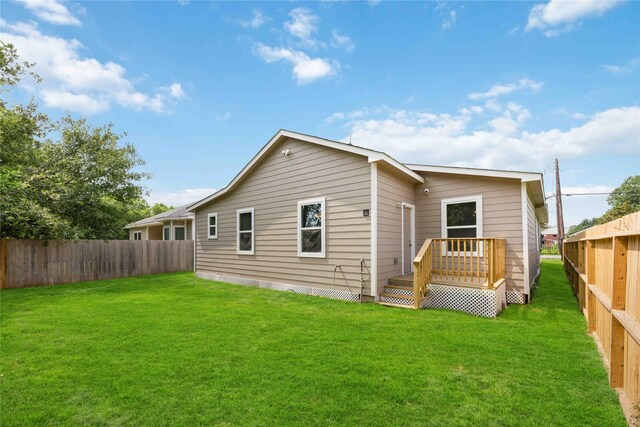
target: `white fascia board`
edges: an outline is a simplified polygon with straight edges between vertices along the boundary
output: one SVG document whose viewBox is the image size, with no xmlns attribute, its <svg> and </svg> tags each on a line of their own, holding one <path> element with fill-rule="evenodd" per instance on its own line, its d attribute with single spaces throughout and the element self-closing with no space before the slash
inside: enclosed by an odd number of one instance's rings
<svg viewBox="0 0 640 427">
<path fill-rule="evenodd" d="M 442 173 L 466 175 L 505 178 L 510 178 L 519 179 L 523 181 L 534 181 L 542 179 L 542 174 L 534 172 L 527 172 L 500 170 L 482 169 L 447 166 L 436 166 L 426 165 L 406 164 L 407 167 L 414 171 L 423 172 Z"/>
<path fill-rule="evenodd" d="M 142 223 L 138 224 L 134 223 L 125 225 L 124 228 L 127 229 L 136 228 L 140 228 L 152 226 L 163 225 L 163 223 L 161 222 L 159 222 L 155 221 L 157 222 Z"/>
</svg>

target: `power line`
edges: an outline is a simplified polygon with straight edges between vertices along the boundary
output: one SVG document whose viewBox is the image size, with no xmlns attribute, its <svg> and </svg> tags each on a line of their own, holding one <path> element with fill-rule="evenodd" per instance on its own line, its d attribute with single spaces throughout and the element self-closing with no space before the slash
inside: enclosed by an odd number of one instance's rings
<svg viewBox="0 0 640 427">
<path fill-rule="evenodd" d="M 604 195 L 609 195 L 613 193 L 611 192 L 595 192 L 591 193 L 561 193 L 561 196 L 585 196 Z M 629 191 L 631 192 L 621 193 L 618 194 L 622 195 L 627 195 L 629 194 L 634 195 L 639 193 L 635 191 Z M 545 199 L 553 198 L 556 197 L 556 194 L 552 194 L 550 195 L 545 197 Z"/>
</svg>

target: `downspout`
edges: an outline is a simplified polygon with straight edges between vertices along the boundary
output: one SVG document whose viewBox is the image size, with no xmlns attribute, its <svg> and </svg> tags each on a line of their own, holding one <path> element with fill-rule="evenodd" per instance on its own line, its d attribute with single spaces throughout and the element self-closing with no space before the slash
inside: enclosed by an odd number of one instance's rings
<svg viewBox="0 0 640 427">
<path fill-rule="evenodd" d="M 359 302 L 361 303 L 363 302 L 364 282 L 364 265 L 365 261 L 364 258 L 361 258 L 360 263 L 360 285 Z"/>
</svg>

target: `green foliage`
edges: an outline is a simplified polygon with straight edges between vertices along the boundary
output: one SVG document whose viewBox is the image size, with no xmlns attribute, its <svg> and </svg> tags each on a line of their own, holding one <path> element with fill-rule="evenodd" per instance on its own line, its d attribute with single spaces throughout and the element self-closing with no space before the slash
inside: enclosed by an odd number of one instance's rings
<svg viewBox="0 0 640 427">
<path fill-rule="evenodd" d="M 598 224 L 604 224 L 629 214 L 640 211 L 640 175 L 635 175 L 625 179 L 621 185 L 612 191 L 607 200 L 608 204 L 612 207 L 607 212 L 600 217 L 591 219 L 584 219 L 580 224 L 569 227 L 569 235 L 573 234 Z"/>
<path fill-rule="evenodd" d="M 162 203 L 156 203 L 148 209 L 148 214 L 144 217 L 150 216 L 154 216 L 160 214 L 169 210 L 174 209 L 174 206 L 168 206 Z"/>
<path fill-rule="evenodd" d="M 640 211 L 640 175 L 637 175 L 629 177 L 617 188 L 612 192 L 608 198 L 608 203 L 611 207 L 599 220 L 599 224 L 603 224 L 632 213 Z"/>
<path fill-rule="evenodd" d="M 598 222 L 599 218 L 595 218 L 589 219 L 587 218 L 582 220 L 579 224 L 569 227 L 568 234 L 571 235 L 578 232 L 591 227 L 598 224 Z"/>
<path fill-rule="evenodd" d="M 626 426 L 615 391 L 609 387 L 607 374 L 559 262 L 543 262 L 539 288 L 531 305 L 510 305 L 498 319 L 487 319 L 448 310 L 403 310 L 213 282 L 195 278 L 192 273 L 156 275 L 79 284 L 13 290 L 2 293 L 0 322 L 3 400 L 0 422 L 3 426 L 57 425 L 114 425 L 323 426 Z"/>
<path fill-rule="evenodd" d="M 4 99 L 0 104 L 0 233 L 1 237 L 40 239 L 109 239 L 128 238 L 123 225 L 145 217 L 149 207 L 142 198 L 144 189 L 138 183 L 150 175 L 139 171 L 138 167 L 144 164 L 131 144 L 121 144 L 124 135 L 114 133 L 112 124 L 95 128 L 84 119 L 77 119 L 67 116 L 54 123 L 46 115 L 41 113 L 33 101 L 26 106 L 18 105 L 9 107 Z M 16 85 L 33 64 L 19 62 L 14 46 L 0 43 L 0 82 L 4 92 Z"/>
</svg>

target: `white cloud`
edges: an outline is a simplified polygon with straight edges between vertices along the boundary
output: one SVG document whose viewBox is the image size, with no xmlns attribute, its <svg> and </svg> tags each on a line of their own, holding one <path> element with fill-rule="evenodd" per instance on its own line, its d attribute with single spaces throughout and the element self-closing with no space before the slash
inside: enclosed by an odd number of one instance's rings
<svg viewBox="0 0 640 427">
<path fill-rule="evenodd" d="M 52 24 L 61 25 L 69 25 L 80 26 L 81 22 L 75 17 L 71 13 L 64 4 L 56 0 L 26 0 L 21 2 L 25 8 L 29 9 L 34 15 L 43 20 Z"/>
<path fill-rule="evenodd" d="M 285 30 L 295 37 L 302 46 L 309 47 L 316 47 L 323 44 L 314 39 L 314 36 L 317 32 L 317 22 L 319 21 L 319 17 L 313 14 L 310 10 L 303 7 L 299 7 L 292 10 L 289 14 L 291 20 L 284 23 Z"/>
<path fill-rule="evenodd" d="M 457 15 L 456 10 L 451 10 L 448 15 L 444 18 L 442 22 L 441 27 L 443 30 L 447 30 L 451 28 L 456 21 L 457 19 Z"/>
<path fill-rule="evenodd" d="M 504 85 L 493 85 L 487 92 L 479 93 L 472 93 L 468 95 L 468 98 L 473 100 L 488 99 L 493 99 L 520 90 L 529 89 L 533 91 L 537 91 L 542 87 L 542 83 L 531 80 L 527 78 L 523 78 L 516 82 Z"/>
<path fill-rule="evenodd" d="M 630 66 L 608 65 L 602 65 L 602 68 L 607 72 L 611 74 L 617 75 L 620 74 L 627 74 L 631 72 L 632 70 Z"/>
<path fill-rule="evenodd" d="M 587 116 L 585 114 L 579 113 L 572 113 L 571 116 L 573 119 L 578 120 L 582 120 L 586 118 Z"/>
<path fill-rule="evenodd" d="M 353 143 L 384 151 L 401 161 L 419 163 L 511 169 L 539 170 L 554 158 L 564 159 L 573 158 L 593 153 L 612 152 L 637 154 L 640 137 L 640 106 L 608 109 L 591 116 L 585 123 L 567 130 L 553 129 L 545 131 L 533 132 L 522 129 L 530 114 L 524 107 L 509 102 L 499 115 L 474 128 L 469 127 L 473 116 L 465 108 L 455 115 L 399 110 L 388 110 L 385 117 L 378 117 L 374 114 L 348 122 L 346 126 Z M 348 118 L 348 112 L 332 118 L 338 120 Z"/>
<path fill-rule="evenodd" d="M 13 43 L 17 49 L 21 59 L 36 63 L 35 70 L 43 79 L 43 83 L 39 85 L 45 105 L 56 108 L 62 108 L 71 111 L 89 114 L 108 110 L 112 103 L 137 109 L 146 109 L 157 112 L 167 112 L 172 101 L 185 95 L 179 82 L 166 87 L 159 88 L 155 94 L 146 94 L 136 89 L 133 81 L 126 77 L 126 69 L 121 65 L 111 61 L 103 63 L 94 58 L 82 57 L 80 52 L 84 47 L 77 39 L 68 39 L 42 34 L 35 23 L 18 22 L 12 25 L 2 20 L 2 29 L 0 37 L 3 41 Z"/>
<path fill-rule="evenodd" d="M 42 96 L 46 105 L 50 107 L 58 108 L 70 111 L 80 111 L 88 115 L 91 115 L 96 113 L 105 111 L 109 109 L 109 102 L 105 100 L 92 98 L 85 94 L 76 94 L 69 92 L 46 89 L 41 92 Z"/>
<path fill-rule="evenodd" d="M 204 198 L 214 193 L 217 190 L 213 188 L 188 188 L 174 192 L 168 192 L 152 191 L 148 197 L 147 195 L 147 200 L 150 204 L 161 203 L 174 206 L 180 206 L 195 202 Z"/>
<path fill-rule="evenodd" d="M 258 9 L 254 9 L 252 13 L 252 18 L 249 20 L 240 21 L 239 23 L 242 27 L 247 28 L 257 29 L 270 20 L 270 18 L 266 16 Z"/>
<path fill-rule="evenodd" d="M 305 53 L 288 48 L 281 47 L 273 48 L 260 43 L 255 44 L 255 52 L 267 63 L 271 63 L 285 60 L 293 65 L 293 76 L 299 85 L 309 83 L 319 79 L 333 75 L 337 72 L 338 64 L 322 58 L 311 58 Z"/>
<path fill-rule="evenodd" d="M 334 113 L 330 116 L 325 119 L 325 122 L 330 123 L 337 121 L 348 119 L 356 119 L 361 118 L 369 114 L 370 114 L 370 110 L 366 109 L 359 110 L 355 110 L 347 113 L 342 112 L 338 112 Z M 377 109 L 378 113 L 382 109 Z"/>
<path fill-rule="evenodd" d="M 538 4 L 531 9 L 526 27 L 526 32 L 535 29 L 544 31 L 547 37 L 553 37 L 567 31 L 571 31 L 580 20 L 592 16 L 599 16 L 623 2 L 620 0 L 585 0 L 577 1 L 555 0 L 550 0 L 548 3 Z"/>
<path fill-rule="evenodd" d="M 226 121 L 230 119 L 232 115 L 230 112 L 226 112 L 216 115 L 216 121 Z"/>
<path fill-rule="evenodd" d="M 177 99 L 182 98 L 186 95 L 183 89 L 181 84 L 177 83 L 173 83 L 167 88 L 169 92 L 172 97 Z"/>
<path fill-rule="evenodd" d="M 333 47 L 343 49 L 348 52 L 351 52 L 356 48 L 352 40 L 349 36 L 340 34 L 335 28 L 332 32 L 332 36 L 331 43 Z"/>
</svg>

